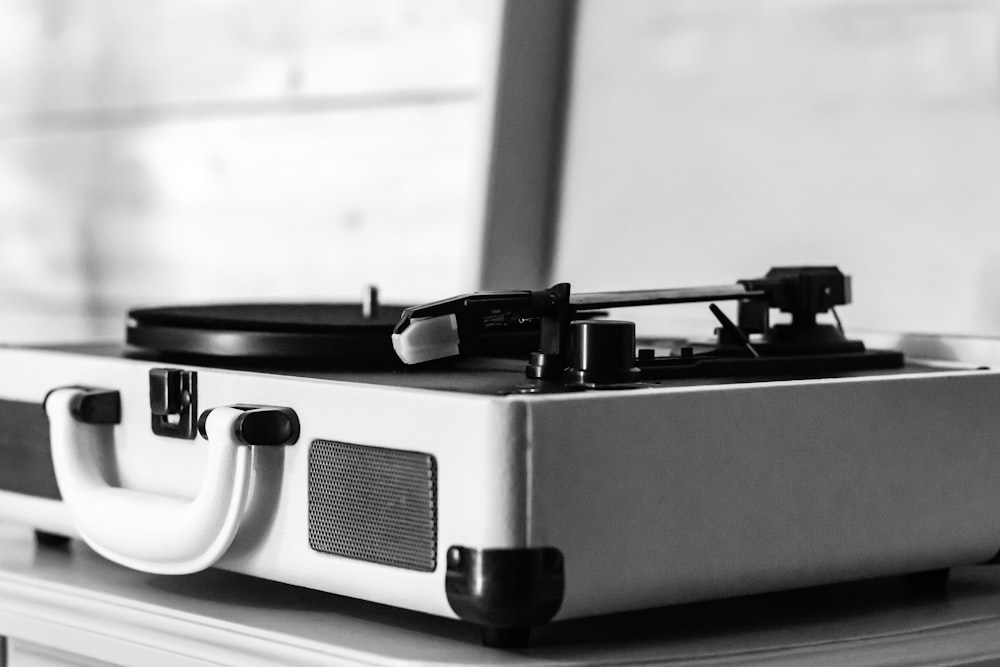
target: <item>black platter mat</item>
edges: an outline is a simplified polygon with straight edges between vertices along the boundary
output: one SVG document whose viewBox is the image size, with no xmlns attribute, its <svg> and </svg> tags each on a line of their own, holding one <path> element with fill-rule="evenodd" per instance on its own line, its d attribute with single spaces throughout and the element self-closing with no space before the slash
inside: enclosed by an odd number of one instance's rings
<svg viewBox="0 0 1000 667">
<path fill-rule="evenodd" d="M 396 359 L 390 336 L 405 306 L 380 305 L 372 317 L 365 317 L 360 304 L 328 303 L 252 303 L 175 306 L 132 309 L 128 314 L 126 341 L 129 345 L 165 356 L 186 356 L 265 361 L 289 361 L 346 365 L 364 365 L 394 363 Z"/>
</svg>

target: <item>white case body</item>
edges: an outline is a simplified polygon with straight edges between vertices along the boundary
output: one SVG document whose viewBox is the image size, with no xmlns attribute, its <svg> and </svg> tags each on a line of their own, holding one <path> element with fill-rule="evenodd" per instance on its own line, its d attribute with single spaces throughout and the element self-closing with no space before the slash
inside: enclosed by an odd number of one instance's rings
<svg viewBox="0 0 1000 667">
<path fill-rule="evenodd" d="M 168 364 L 60 350 L 0 347 L 0 399 L 41 404 L 50 390 L 74 384 L 118 390 L 122 401 L 122 422 L 113 428 L 113 455 L 121 487 L 180 498 L 196 494 L 205 469 L 205 439 L 183 440 L 153 436 L 149 422 L 149 369 L 166 366 L 198 371 L 198 410 L 241 403 L 287 406 L 297 411 L 302 431 L 295 445 L 269 450 L 257 456 L 258 480 L 236 539 L 217 565 L 228 570 L 453 618 L 445 592 L 445 555 L 452 544 L 478 548 L 556 547 L 565 563 L 565 590 L 558 619 L 983 562 L 1000 552 L 1000 372 L 954 369 L 810 380 L 713 384 L 538 395 L 480 395 Z M 307 473 L 309 444 L 320 439 L 420 452 L 434 456 L 438 475 L 437 566 L 433 572 L 415 571 L 316 552 L 309 546 Z M 22 522 L 48 532 L 78 535 L 63 502 L 0 490 L 0 518 Z"/>
</svg>

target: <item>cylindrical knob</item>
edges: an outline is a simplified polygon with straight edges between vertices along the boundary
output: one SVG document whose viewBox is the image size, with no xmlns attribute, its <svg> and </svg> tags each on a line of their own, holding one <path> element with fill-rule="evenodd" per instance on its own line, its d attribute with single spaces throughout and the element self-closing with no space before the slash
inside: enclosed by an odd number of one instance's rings
<svg viewBox="0 0 1000 667">
<path fill-rule="evenodd" d="M 569 375 L 572 381 L 590 385 L 603 385 L 636 382 L 640 377 L 640 372 L 635 363 L 635 326 L 633 322 L 613 320 L 585 320 L 572 322 L 570 331 L 571 347 Z"/>
</svg>

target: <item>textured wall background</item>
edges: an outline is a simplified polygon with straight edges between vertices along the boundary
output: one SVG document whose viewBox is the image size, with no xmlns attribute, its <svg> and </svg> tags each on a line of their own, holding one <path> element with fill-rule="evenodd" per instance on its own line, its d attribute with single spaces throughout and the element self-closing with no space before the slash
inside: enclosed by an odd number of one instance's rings
<svg viewBox="0 0 1000 667">
<path fill-rule="evenodd" d="M 475 287 L 492 47 L 499 14 L 495 0 L 366 1 L 362 0 L 146 0 L 11 0 L 0 4 L 0 341 L 119 335 L 126 307 L 150 303 L 239 299 L 357 299 L 364 284 L 379 283 L 387 300 L 426 300 Z"/>
</svg>

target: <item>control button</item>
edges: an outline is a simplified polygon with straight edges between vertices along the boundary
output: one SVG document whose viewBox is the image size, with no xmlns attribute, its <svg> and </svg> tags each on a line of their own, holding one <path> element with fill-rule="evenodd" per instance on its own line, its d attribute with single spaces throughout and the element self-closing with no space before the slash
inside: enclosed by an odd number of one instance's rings
<svg viewBox="0 0 1000 667">
<path fill-rule="evenodd" d="M 572 322 L 570 334 L 570 368 L 568 372 L 571 382 L 589 385 L 606 385 L 639 382 L 641 371 L 636 367 L 635 352 L 635 326 L 633 322 L 614 320 L 583 320 Z"/>
</svg>

